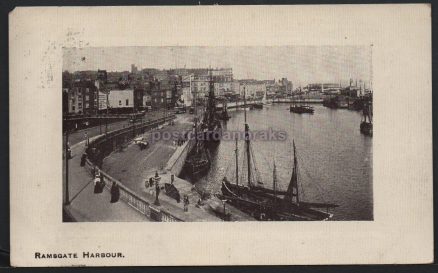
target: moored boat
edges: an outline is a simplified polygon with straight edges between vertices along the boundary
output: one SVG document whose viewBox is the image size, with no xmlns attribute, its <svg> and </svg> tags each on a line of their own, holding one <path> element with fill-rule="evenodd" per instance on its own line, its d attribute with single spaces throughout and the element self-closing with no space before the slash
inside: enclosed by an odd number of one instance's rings
<svg viewBox="0 0 438 273">
<path fill-rule="evenodd" d="M 374 135 L 373 134 L 372 114 L 372 107 L 370 102 L 365 102 L 363 108 L 363 117 L 360 126 L 360 132 L 365 135 L 370 136 Z"/>
<path fill-rule="evenodd" d="M 203 175 L 209 170 L 210 166 L 210 156 L 208 151 L 204 144 L 205 142 L 200 140 L 202 139 L 199 132 L 198 120 L 197 105 L 197 98 L 195 92 L 194 103 L 194 115 L 195 113 L 194 122 L 194 133 L 195 141 L 193 146 L 190 150 L 185 161 L 184 168 L 186 174 L 191 177 L 197 178 Z"/>
<path fill-rule="evenodd" d="M 290 109 L 290 112 L 296 113 L 300 114 L 307 113 L 313 114 L 314 112 L 314 108 L 312 106 L 302 105 L 291 105 L 289 111 Z"/>
<path fill-rule="evenodd" d="M 217 144 L 220 142 L 222 133 L 222 125 L 219 119 L 216 109 L 216 98 L 214 92 L 214 83 L 212 77 L 212 73 L 213 72 L 209 71 L 210 75 L 209 84 L 209 94 L 208 94 L 206 110 L 202 122 L 201 127 L 203 131 L 204 135 L 204 141 L 210 144 Z"/>
<path fill-rule="evenodd" d="M 246 186 L 239 179 L 238 148 L 237 139 L 235 152 L 236 160 L 235 183 L 230 182 L 226 176 L 222 180 L 220 199 L 227 200 L 227 202 L 246 213 L 253 216 L 259 220 L 326 220 L 332 217 L 332 214 L 328 212 L 328 209 L 338 207 L 334 204 L 310 202 L 304 202 L 300 199 L 300 195 L 298 185 L 298 167 L 295 144 L 293 141 L 294 160 L 291 179 L 287 191 L 282 191 L 278 189 L 275 161 L 273 167 L 273 185 L 272 189 L 266 188 L 260 176 L 257 171 L 249 137 L 249 127 L 246 121 L 246 110 L 244 114 L 245 122 L 245 140 L 244 159 L 246 162 Z M 326 208 L 326 212 L 319 210 L 321 208 Z"/>
<path fill-rule="evenodd" d="M 253 108 L 256 109 L 263 109 L 263 103 L 261 102 L 257 102 L 253 104 Z"/>
</svg>

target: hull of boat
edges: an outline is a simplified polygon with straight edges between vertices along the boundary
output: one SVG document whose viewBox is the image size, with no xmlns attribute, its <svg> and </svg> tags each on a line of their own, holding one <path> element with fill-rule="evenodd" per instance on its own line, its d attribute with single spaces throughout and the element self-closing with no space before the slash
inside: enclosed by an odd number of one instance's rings
<svg viewBox="0 0 438 273">
<path fill-rule="evenodd" d="M 294 204 L 286 205 L 288 206 L 281 205 L 283 200 L 276 196 L 269 195 L 262 192 L 257 193 L 246 187 L 234 185 L 226 181 L 222 181 L 222 185 L 221 190 L 224 198 L 232 205 L 259 220 L 293 221 L 321 221 L 331 219 L 332 214 L 314 209 L 307 206 L 301 206 Z"/>
<path fill-rule="evenodd" d="M 263 109 L 263 104 L 255 104 L 253 105 L 254 109 Z"/>
<path fill-rule="evenodd" d="M 301 114 L 306 113 L 312 114 L 314 113 L 314 109 L 313 108 L 301 107 L 297 106 L 299 107 L 292 107 L 292 105 L 290 108 L 290 112 Z"/>
<path fill-rule="evenodd" d="M 337 101 L 333 100 L 326 100 L 324 101 L 323 102 L 323 106 L 333 109 L 335 109 L 339 108 L 339 103 Z"/>
<path fill-rule="evenodd" d="M 201 176 L 205 174 L 209 171 L 210 165 L 210 157 L 208 149 L 202 148 L 202 149 L 198 154 L 194 151 L 191 152 L 186 159 L 184 169 L 186 174 L 192 177 L 197 177 Z"/>
<path fill-rule="evenodd" d="M 369 136 L 372 136 L 373 135 L 372 124 L 367 122 L 362 122 L 360 126 L 360 130 L 362 134 Z"/>
<path fill-rule="evenodd" d="M 214 130 L 208 131 L 204 131 L 204 140 L 209 144 L 217 144 L 220 142 L 222 135 L 222 129 L 220 128 L 215 128 Z"/>
</svg>

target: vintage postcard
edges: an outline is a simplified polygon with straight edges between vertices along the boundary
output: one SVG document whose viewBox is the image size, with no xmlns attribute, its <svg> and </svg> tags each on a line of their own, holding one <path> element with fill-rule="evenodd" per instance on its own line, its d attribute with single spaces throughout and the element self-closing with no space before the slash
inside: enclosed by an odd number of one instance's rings
<svg viewBox="0 0 438 273">
<path fill-rule="evenodd" d="M 339 5 L 335 6 L 76 7 L 18 8 L 10 14 L 11 205 L 11 255 L 13 266 L 192 265 L 426 263 L 433 262 L 432 187 L 431 34 L 430 5 Z"/>
</svg>

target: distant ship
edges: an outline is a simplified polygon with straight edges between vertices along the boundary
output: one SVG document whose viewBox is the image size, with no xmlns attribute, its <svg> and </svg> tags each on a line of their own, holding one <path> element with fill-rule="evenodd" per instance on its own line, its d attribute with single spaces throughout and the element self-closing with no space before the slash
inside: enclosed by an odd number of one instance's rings
<svg viewBox="0 0 438 273">
<path fill-rule="evenodd" d="M 256 109 L 263 109 L 263 102 L 259 101 L 260 102 L 256 102 L 253 104 L 253 108 Z"/>
<path fill-rule="evenodd" d="M 307 113 L 313 114 L 314 112 L 314 108 L 311 106 L 295 104 L 296 105 L 291 105 L 289 111 L 290 109 L 290 112 L 296 113 L 300 114 Z"/>
<path fill-rule="evenodd" d="M 330 97 L 323 100 L 323 106 L 333 109 L 335 109 L 339 108 L 339 98 L 337 96 L 333 97 L 330 96 Z"/>
</svg>

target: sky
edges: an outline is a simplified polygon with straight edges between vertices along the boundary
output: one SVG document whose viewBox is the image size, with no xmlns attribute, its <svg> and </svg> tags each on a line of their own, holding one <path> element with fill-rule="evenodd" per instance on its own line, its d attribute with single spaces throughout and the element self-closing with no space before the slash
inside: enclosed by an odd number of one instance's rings
<svg viewBox="0 0 438 273">
<path fill-rule="evenodd" d="M 135 64 L 139 69 L 146 68 L 168 69 L 173 68 L 219 68 L 232 67 L 234 79 L 254 79 L 261 80 L 287 78 L 292 81 L 295 86 L 321 82 L 341 83 L 348 84 L 350 77 L 354 80 L 362 80 L 367 83 L 371 83 L 371 46 L 294 46 L 218 47 L 111 47 L 89 48 L 64 48 L 63 61 L 63 71 L 67 70 L 71 72 L 85 70 L 91 70 L 104 69 L 108 71 L 131 71 L 131 64 Z"/>
</svg>

